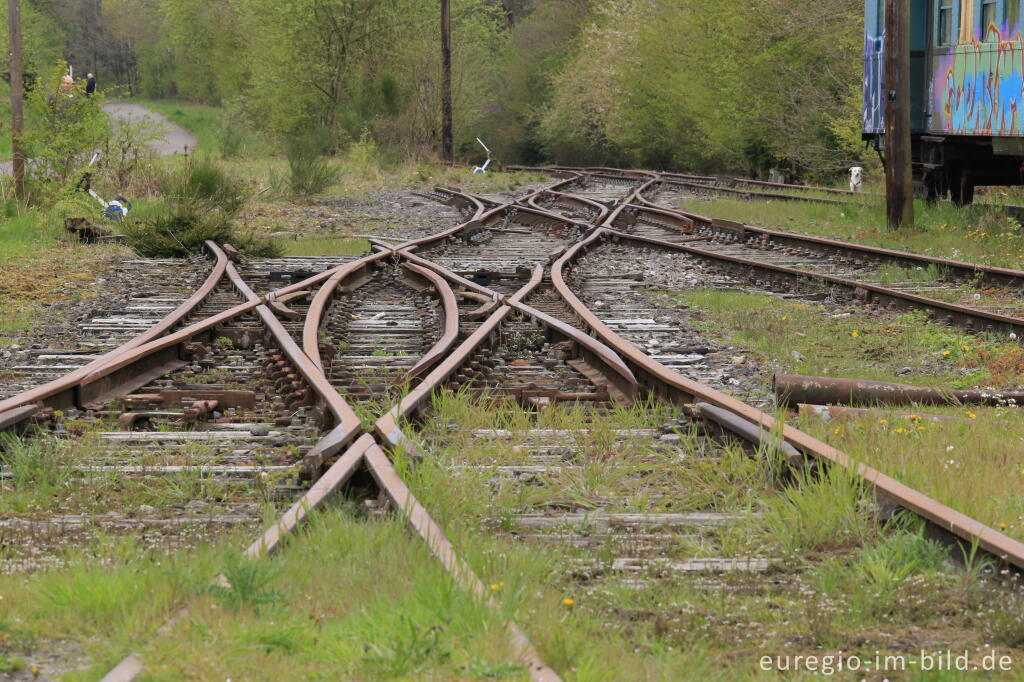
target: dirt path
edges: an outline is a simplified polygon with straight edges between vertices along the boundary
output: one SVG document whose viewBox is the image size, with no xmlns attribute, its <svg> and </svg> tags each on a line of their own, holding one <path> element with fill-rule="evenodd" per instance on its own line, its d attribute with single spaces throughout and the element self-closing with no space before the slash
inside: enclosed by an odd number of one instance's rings
<svg viewBox="0 0 1024 682">
<path fill-rule="evenodd" d="M 196 138 L 186 130 L 157 112 L 135 103 L 119 101 L 110 101 L 102 103 L 103 108 L 114 120 L 115 128 L 119 121 L 136 122 L 148 119 L 153 123 L 155 130 L 159 134 L 159 139 L 152 140 L 149 144 L 159 155 L 164 156 L 184 152 L 186 147 L 191 151 L 195 151 L 197 144 Z"/>
<path fill-rule="evenodd" d="M 183 128 L 157 112 L 135 103 L 116 101 L 103 102 L 102 108 L 114 119 L 113 124 L 116 130 L 119 121 L 137 122 L 148 118 L 151 122 L 158 137 L 148 143 L 161 157 L 185 152 L 186 146 L 190 152 L 196 149 L 197 141 L 193 135 Z M 0 175 L 10 175 L 12 171 L 12 161 L 3 159 L 0 163 Z"/>
</svg>

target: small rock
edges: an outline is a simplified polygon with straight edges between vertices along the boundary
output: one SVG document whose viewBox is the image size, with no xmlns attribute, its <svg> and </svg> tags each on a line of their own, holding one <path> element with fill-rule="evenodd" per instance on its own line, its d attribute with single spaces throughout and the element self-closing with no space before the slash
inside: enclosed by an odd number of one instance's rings
<svg viewBox="0 0 1024 682">
<path fill-rule="evenodd" d="M 663 443 L 670 444 L 680 444 L 682 440 L 680 435 L 673 433 L 665 434 L 659 437 L 659 441 Z"/>
<path fill-rule="evenodd" d="M 148 505 L 141 505 L 138 509 L 139 514 L 151 514 L 156 511 L 155 507 Z"/>
<path fill-rule="evenodd" d="M 732 364 L 735 365 L 741 365 L 745 363 L 745 357 L 741 356 L 733 356 L 731 359 Z"/>
<path fill-rule="evenodd" d="M 269 431 L 266 427 L 261 425 L 258 425 L 250 428 L 250 434 L 254 436 L 265 436 L 269 435 Z"/>
<path fill-rule="evenodd" d="M 804 361 L 804 357 L 799 351 L 793 350 L 792 352 L 791 350 L 791 355 L 795 361 L 800 362 Z"/>
<path fill-rule="evenodd" d="M 208 503 L 202 500 L 192 500 L 184 505 L 184 508 L 188 510 L 199 511 L 207 509 L 210 505 Z"/>
<path fill-rule="evenodd" d="M 911 374 L 913 371 L 911 367 L 903 367 L 897 370 L 896 374 L 900 376 L 905 376 Z"/>
</svg>

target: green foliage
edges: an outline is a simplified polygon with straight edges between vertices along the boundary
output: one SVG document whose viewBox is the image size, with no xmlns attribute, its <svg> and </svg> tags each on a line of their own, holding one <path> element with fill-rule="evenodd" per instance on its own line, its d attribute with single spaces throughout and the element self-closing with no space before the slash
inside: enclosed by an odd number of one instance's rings
<svg viewBox="0 0 1024 682">
<path fill-rule="evenodd" d="M 23 440 L 5 433 L 0 433 L 0 460 L 10 471 L 15 492 L 20 492 L 31 489 L 43 495 L 48 495 L 66 485 L 70 479 L 70 470 L 62 464 L 62 451 L 52 443 L 37 440 Z"/>
<path fill-rule="evenodd" d="M 281 593 L 270 587 L 281 571 L 280 567 L 272 563 L 266 558 L 250 558 L 236 551 L 227 553 L 222 568 L 222 574 L 227 584 L 214 584 L 209 587 L 210 593 L 220 601 L 235 609 L 246 607 L 258 610 L 262 606 L 276 603 L 283 600 Z"/>
<path fill-rule="evenodd" d="M 86 167 L 94 151 L 102 145 L 109 132 L 109 121 L 100 106 L 99 97 L 84 97 L 84 83 L 78 80 L 70 90 L 61 90 L 61 79 L 67 72 L 67 63 L 59 62 L 48 76 L 39 80 L 26 98 L 26 113 L 33 123 L 25 132 L 22 139 L 27 160 L 27 183 L 36 202 L 48 200 Z"/>
<path fill-rule="evenodd" d="M 174 257 L 201 251 L 206 240 L 212 240 L 219 243 L 230 243 L 240 250 L 254 256 L 274 257 L 281 254 L 280 247 L 270 239 L 238 231 L 233 219 L 248 199 L 248 189 L 242 182 L 228 175 L 225 170 L 209 157 L 189 157 L 181 168 L 166 174 L 159 182 L 163 201 L 132 211 L 120 227 L 131 247 L 147 257 Z"/>
<path fill-rule="evenodd" d="M 181 169 L 164 175 L 159 184 L 162 196 L 181 211 L 191 210 L 218 211 L 229 217 L 236 215 L 248 199 L 248 189 L 241 181 L 228 175 L 225 169 L 214 161 L 209 155 L 189 157 Z"/>
<path fill-rule="evenodd" d="M 327 131 L 321 127 L 295 136 L 290 139 L 287 146 L 287 158 L 289 166 L 288 187 L 291 194 L 297 196 L 312 196 L 322 192 L 335 182 L 340 172 L 339 166 L 325 156 L 328 139 Z"/>
</svg>

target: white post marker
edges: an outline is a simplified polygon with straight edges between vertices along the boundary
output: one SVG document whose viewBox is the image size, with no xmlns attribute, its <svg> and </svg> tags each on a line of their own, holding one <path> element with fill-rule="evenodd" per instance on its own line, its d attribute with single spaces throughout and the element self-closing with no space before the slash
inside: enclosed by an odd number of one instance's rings
<svg viewBox="0 0 1024 682">
<path fill-rule="evenodd" d="M 487 157 L 485 161 L 482 166 L 478 166 L 474 168 L 473 173 L 478 174 L 485 173 L 488 166 L 491 160 L 491 152 L 487 146 L 477 136 L 476 140 L 483 148 L 487 152 Z"/>
</svg>

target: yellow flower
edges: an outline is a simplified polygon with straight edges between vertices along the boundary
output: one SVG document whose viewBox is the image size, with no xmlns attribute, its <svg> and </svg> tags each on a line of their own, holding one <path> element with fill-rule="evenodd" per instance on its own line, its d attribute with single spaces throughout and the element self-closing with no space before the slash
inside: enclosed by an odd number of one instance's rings
<svg viewBox="0 0 1024 682">
<path fill-rule="evenodd" d="M 999 526 L 1001 530 L 1005 530 L 1007 529 L 1007 525 L 1005 522 L 1001 522 L 999 525 Z"/>
<path fill-rule="evenodd" d="M 788 320 L 788 316 L 784 315 L 783 315 L 781 319 L 783 321 L 784 321 Z"/>
<path fill-rule="evenodd" d="M 506 583 L 502 582 L 498 582 L 500 583 L 491 583 L 490 588 L 494 591 L 500 590 L 504 585 Z"/>
<path fill-rule="evenodd" d="M 968 346 L 963 346 L 963 350 L 965 351 L 969 351 L 970 349 L 970 347 Z"/>
<path fill-rule="evenodd" d="M 971 411 L 968 411 L 966 416 L 970 419 L 976 419 L 977 415 Z"/>
<path fill-rule="evenodd" d="M 833 432 L 835 435 L 839 435 L 841 433 L 841 429 L 838 427 L 836 427 Z M 1022 470 L 1022 474 L 1024 474 L 1024 470 Z"/>
<path fill-rule="evenodd" d="M 562 604 L 566 606 L 573 606 L 575 602 L 572 598 L 571 598 L 566 597 L 568 598 L 566 598 L 562 600 Z"/>
<path fill-rule="evenodd" d="M 910 414 L 908 418 L 913 421 L 915 421 L 921 419 L 921 417 L 915 414 Z"/>
<path fill-rule="evenodd" d="M 886 419 L 880 419 L 879 418 L 878 423 L 883 425 L 888 423 Z"/>
<path fill-rule="evenodd" d="M 855 330 L 856 331 L 851 332 L 851 337 L 856 338 L 859 336 L 859 332 Z"/>
<path fill-rule="evenodd" d="M 895 430 L 895 432 L 899 434 L 906 433 L 907 431 L 907 429 L 900 427 Z"/>
<path fill-rule="evenodd" d="M 919 426 L 917 427 L 919 431 L 924 431 L 925 429 L 925 427 L 923 426 Z"/>
<path fill-rule="evenodd" d="M 946 350 L 944 351 L 943 352 L 943 356 L 948 356 L 950 355 L 950 351 Z"/>
</svg>

